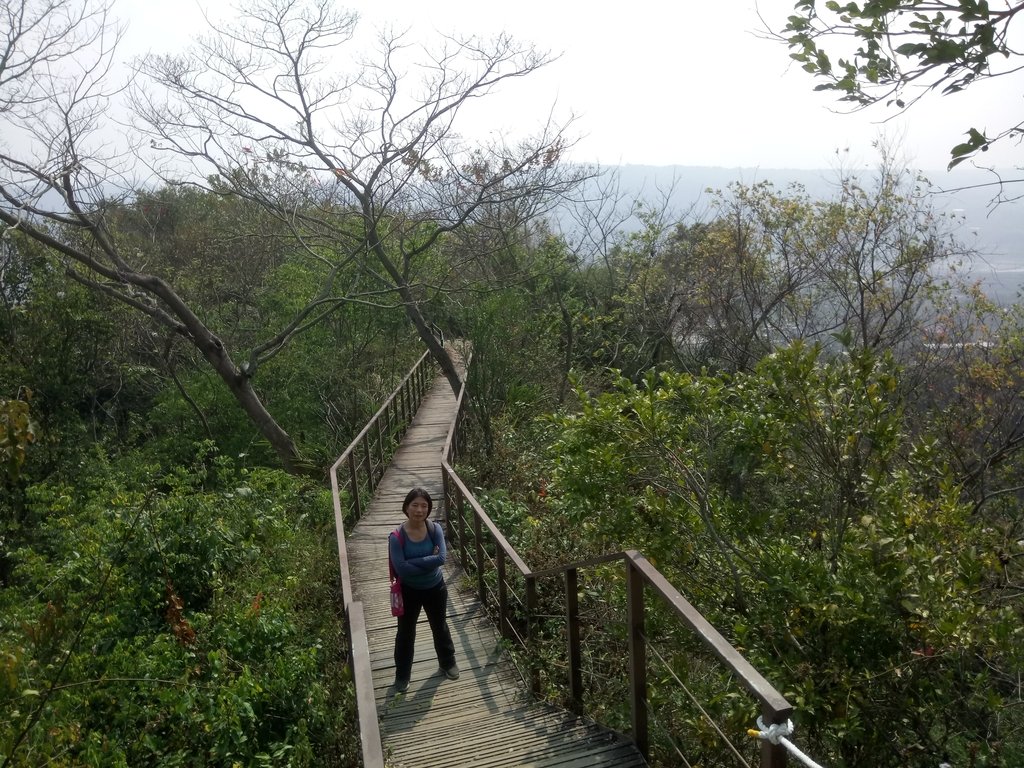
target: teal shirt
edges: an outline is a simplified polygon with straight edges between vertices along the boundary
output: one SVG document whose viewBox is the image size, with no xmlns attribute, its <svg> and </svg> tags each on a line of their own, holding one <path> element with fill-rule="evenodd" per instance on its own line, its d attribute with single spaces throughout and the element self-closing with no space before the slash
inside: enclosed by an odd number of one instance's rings
<svg viewBox="0 0 1024 768">
<path fill-rule="evenodd" d="M 442 567 L 446 561 L 447 551 L 443 532 L 440 525 L 428 520 L 428 535 L 420 542 L 411 541 L 403 528 L 401 532 L 402 546 L 399 545 L 397 532 L 393 532 L 389 537 L 389 554 L 392 566 L 403 584 L 416 589 L 429 589 L 437 586 L 443 582 Z M 438 554 L 434 554 L 435 545 L 438 549 Z"/>
</svg>

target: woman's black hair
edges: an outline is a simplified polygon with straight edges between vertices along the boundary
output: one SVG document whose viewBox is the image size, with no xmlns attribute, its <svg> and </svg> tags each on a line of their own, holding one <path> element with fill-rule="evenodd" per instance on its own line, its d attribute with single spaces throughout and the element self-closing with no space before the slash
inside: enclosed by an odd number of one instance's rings
<svg viewBox="0 0 1024 768">
<path fill-rule="evenodd" d="M 404 500 L 402 507 L 403 514 L 407 514 L 408 506 L 417 498 L 422 498 L 427 502 L 428 508 L 428 516 L 432 511 L 432 499 L 428 491 L 421 487 L 415 487 L 409 491 Z"/>
</svg>

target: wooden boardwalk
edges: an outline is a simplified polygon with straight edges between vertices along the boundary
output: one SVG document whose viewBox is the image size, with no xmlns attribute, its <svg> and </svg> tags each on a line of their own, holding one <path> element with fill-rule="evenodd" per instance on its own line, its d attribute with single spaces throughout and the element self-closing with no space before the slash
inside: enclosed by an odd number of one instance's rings
<svg viewBox="0 0 1024 768">
<path fill-rule="evenodd" d="M 449 622 L 462 675 L 458 681 L 450 681 L 440 673 L 425 615 L 421 615 L 410 687 L 404 695 L 395 693 L 393 647 L 397 621 L 390 614 L 386 537 L 404 519 L 400 505 L 410 487 L 423 486 L 434 498 L 434 520 L 445 520 L 439 460 L 456 402 L 447 380 L 438 375 L 367 509 L 347 540 L 354 597 L 364 602 L 375 692 L 386 759 L 393 768 L 445 768 L 519 766 L 551 768 L 587 768 L 593 766 L 641 767 L 646 764 L 630 741 L 568 713 L 533 700 L 514 666 L 503 656 L 497 631 L 484 612 L 475 594 L 461 587 L 463 574 L 450 555 L 445 575 L 449 588 Z"/>
</svg>

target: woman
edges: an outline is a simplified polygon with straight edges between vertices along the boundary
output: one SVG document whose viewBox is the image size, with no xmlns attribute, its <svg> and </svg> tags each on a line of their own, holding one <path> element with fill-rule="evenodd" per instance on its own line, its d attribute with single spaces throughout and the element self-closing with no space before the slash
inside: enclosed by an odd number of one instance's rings
<svg viewBox="0 0 1024 768">
<path fill-rule="evenodd" d="M 404 612 L 398 619 L 394 656 L 396 668 L 395 690 L 405 692 L 409 685 L 413 660 L 417 621 L 422 607 L 426 612 L 432 633 L 435 650 L 442 671 L 451 680 L 458 679 L 460 673 L 455 661 L 454 645 L 446 620 L 447 592 L 441 569 L 446 560 L 447 552 L 443 532 L 438 524 L 428 520 L 432 507 L 432 498 L 424 488 L 412 488 L 405 498 L 402 508 L 407 520 L 389 536 L 389 553 L 391 564 L 401 583 Z"/>
</svg>

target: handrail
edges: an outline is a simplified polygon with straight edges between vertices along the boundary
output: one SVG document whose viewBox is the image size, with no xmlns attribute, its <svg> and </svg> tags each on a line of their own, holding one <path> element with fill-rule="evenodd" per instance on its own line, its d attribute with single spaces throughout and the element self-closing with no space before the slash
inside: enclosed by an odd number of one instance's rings
<svg viewBox="0 0 1024 768">
<path fill-rule="evenodd" d="M 764 705 L 781 712 L 791 713 L 792 707 L 764 678 L 692 605 L 641 553 L 635 550 L 626 550 L 533 572 L 531 577 L 538 578 L 563 575 L 568 571 L 574 571 L 619 560 L 626 562 L 638 570 L 650 587 L 672 608 L 674 612 L 694 630 L 708 639 L 709 646 L 716 656 L 738 676 L 752 694 Z"/>
<path fill-rule="evenodd" d="M 392 393 L 330 468 L 330 474 L 335 511 L 339 552 L 342 564 L 342 581 L 344 602 L 347 607 L 352 601 L 351 581 L 348 571 L 347 554 L 344 550 L 343 521 L 340 496 L 341 486 L 338 480 L 338 469 L 343 464 L 348 464 L 350 471 L 346 483 L 350 496 L 350 510 L 357 522 L 362 514 L 362 503 L 360 493 L 364 486 L 359 480 L 359 470 L 365 471 L 366 485 L 372 493 L 387 463 L 384 456 L 385 450 L 384 429 L 388 429 L 389 439 L 400 438 L 411 421 L 425 390 L 426 383 L 425 364 L 429 357 L 429 352 L 425 352 Z M 376 426 L 376 456 L 378 461 L 375 465 L 372 433 Z M 357 458 L 356 454 L 361 447 L 362 455 Z M 387 427 L 381 427 L 386 419 Z M 412 407 L 407 407 L 407 399 Z"/>
<path fill-rule="evenodd" d="M 356 696 L 363 764 L 364 768 L 384 768 L 383 750 L 375 701 L 363 603 L 353 599 L 352 584 L 345 539 L 345 521 L 346 511 L 357 522 L 362 513 L 361 493 L 365 490 L 373 492 L 389 461 L 399 440 L 410 424 L 427 389 L 429 361 L 429 352 L 423 354 L 393 392 L 330 468 L 330 473 L 343 600 Z M 345 484 L 339 482 L 338 469 L 347 464 L 349 471 Z M 348 510 L 343 510 L 342 489 L 348 492 Z"/>
<path fill-rule="evenodd" d="M 689 602 L 639 551 L 628 550 L 534 572 L 509 543 L 452 466 L 461 452 L 466 390 L 465 382 L 458 395 L 456 409 L 445 443 L 441 463 L 451 549 L 465 567 L 471 565 L 476 572 L 477 589 L 482 603 L 488 605 L 488 593 L 484 575 L 485 560 L 483 534 L 485 529 L 494 544 L 494 565 L 497 572 L 497 605 L 499 630 L 505 639 L 523 644 L 530 637 L 537 610 L 537 581 L 543 578 L 561 576 L 565 581 L 570 696 L 575 706 L 581 707 L 583 696 L 577 597 L 578 570 L 617 561 L 625 562 L 627 572 L 627 622 L 629 627 L 630 683 L 632 737 L 645 759 L 650 759 L 646 654 L 644 586 L 650 589 L 736 677 L 760 705 L 764 725 L 786 724 L 794 708 Z M 507 594 L 505 571 L 509 563 L 525 580 L 527 632 L 525 640 L 512 624 Z M 760 749 L 760 768 L 784 768 L 787 760 L 786 748 L 763 739 Z M 465 507 L 471 508 L 472 535 L 467 537 Z M 531 683 L 535 695 L 540 692 L 540 677 L 534 672 Z M 472 549 L 471 559 L 467 559 L 467 547 Z"/>
<path fill-rule="evenodd" d="M 695 631 L 718 658 L 734 673 L 753 696 L 758 699 L 762 706 L 783 719 L 776 722 L 784 723 L 792 713 L 792 706 L 704 617 L 643 555 L 635 550 L 627 550 L 624 555 L 631 568 L 636 569 L 650 587 L 669 604 L 675 613 Z"/>
</svg>

